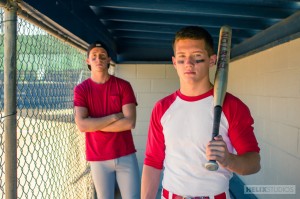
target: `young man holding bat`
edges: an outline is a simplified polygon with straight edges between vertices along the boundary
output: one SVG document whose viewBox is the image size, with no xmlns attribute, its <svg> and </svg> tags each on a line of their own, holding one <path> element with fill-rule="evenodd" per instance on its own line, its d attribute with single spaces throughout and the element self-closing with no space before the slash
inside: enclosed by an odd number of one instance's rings
<svg viewBox="0 0 300 199">
<path fill-rule="evenodd" d="M 223 105 L 218 137 L 211 140 L 214 113 L 213 86 L 209 79 L 209 68 L 214 66 L 217 58 L 214 53 L 212 37 L 204 28 L 191 26 L 183 28 L 176 33 L 173 45 L 174 55 L 172 59 L 174 67 L 179 77 L 180 87 L 176 92 L 158 101 L 153 109 L 150 121 L 142 178 L 141 199 L 155 199 L 160 182 L 161 171 L 164 167 L 161 199 L 178 199 L 182 198 L 207 199 L 229 199 L 229 182 L 233 172 L 242 175 L 248 175 L 260 171 L 260 158 L 258 145 L 252 126 L 254 122 L 247 106 L 233 95 L 227 93 Z M 220 165 L 217 171 L 206 170 L 205 165 L 208 160 L 214 160 Z"/>
</svg>

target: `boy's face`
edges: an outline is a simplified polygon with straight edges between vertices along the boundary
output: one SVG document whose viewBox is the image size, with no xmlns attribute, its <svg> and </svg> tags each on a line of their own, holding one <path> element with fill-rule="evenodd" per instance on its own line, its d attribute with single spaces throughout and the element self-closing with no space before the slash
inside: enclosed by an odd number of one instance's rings
<svg viewBox="0 0 300 199">
<path fill-rule="evenodd" d="M 181 82 L 192 83 L 200 82 L 205 79 L 209 77 L 209 68 L 214 66 L 216 59 L 216 55 L 209 56 L 207 51 L 205 48 L 205 44 L 204 40 L 182 39 L 175 42 L 174 48 L 175 54 L 172 58 L 173 64 L 177 72 Z"/>
<path fill-rule="evenodd" d="M 100 47 L 95 47 L 90 51 L 89 56 L 86 60 L 86 63 L 91 66 L 91 70 L 94 71 L 99 71 L 108 70 L 108 64 L 110 63 L 111 59 L 108 55 L 105 49 Z"/>
</svg>

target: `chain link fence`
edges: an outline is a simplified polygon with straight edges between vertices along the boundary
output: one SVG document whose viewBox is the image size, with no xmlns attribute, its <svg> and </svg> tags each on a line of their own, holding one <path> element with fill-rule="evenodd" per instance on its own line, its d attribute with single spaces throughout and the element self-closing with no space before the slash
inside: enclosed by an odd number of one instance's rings
<svg viewBox="0 0 300 199">
<path fill-rule="evenodd" d="M 23 199 L 84 199 L 94 198 L 94 190 L 88 164 L 85 159 L 85 145 L 84 134 L 79 133 L 74 123 L 73 110 L 73 90 L 74 86 L 86 78 L 88 73 L 85 61 L 85 53 L 69 45 L 44 31 L 40 28 L 21 18 L 18 18 L 17 29 L 18 34 L 17 37 L 17 151 L 18 161 L 17 165 L 18 189 L 18 198 Z M 0 8 L 0 111 L 1 115 L 0 128 L 0 199 L 5 197 L 5 184 L 4 123 L 5 119 L 4 112 L 4 66 L 3 62 L 4 52 L 4 36 L 3 25 L 4 11 Z"/>
</svg>

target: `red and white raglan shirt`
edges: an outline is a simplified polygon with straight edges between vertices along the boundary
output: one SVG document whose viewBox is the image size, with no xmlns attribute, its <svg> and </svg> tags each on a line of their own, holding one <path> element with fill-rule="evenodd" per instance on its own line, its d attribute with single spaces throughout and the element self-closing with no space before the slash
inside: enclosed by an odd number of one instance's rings
<svg viewBox="0 0 300 199">
<path fill-rule="evenodd" d="M 204 166 L 206 159 L 206 146 L 211 139 L 213 123 L 213 112 L 214 108 L 213 101 L 213 89 L 199 96 L 184 96 L 179 90 L 174 93 L 157 102 L 153 109 L 150 121 L 144 164 L 159 169 L 164 169 L 163 181 L 162 184 L 165 189 L 178 195 L 201 196 L 212 195 L 216 195 L 229 190 L 229 180 L 232 176 L 232 172 L 221 167 L 216 172 L 208 171 Z M 230 153 L 236 153 L 240 155 L 249 152 L 259 152 L 258 144 L 253 131 L 253 119 L 247 106 L 240 100 L 227 92 L 222 108 L 222 112 L 219 133 L 226 143 Z"/>
<path fill-rule="evenodd" d="M 90 117 L 101 117 L 116 113 L 122 112 L 122 106 L 128 104 L 133 103 L 137 105 L 137 102 L 132 88 L 129 82 L 111 75 L 109 80 L 103 84 L 98 84 L 94 82 L 89 78 L 74 88 L 74 106 L 85 107 L 87 108 Z M 86 141 L 86 159 L 89 161 L 100 161 L 118 158 L 136 152 L 131 131 L 131 129 L 123 132 L 108 132 L 98 131 L 85 133 Z"/>
</svg>

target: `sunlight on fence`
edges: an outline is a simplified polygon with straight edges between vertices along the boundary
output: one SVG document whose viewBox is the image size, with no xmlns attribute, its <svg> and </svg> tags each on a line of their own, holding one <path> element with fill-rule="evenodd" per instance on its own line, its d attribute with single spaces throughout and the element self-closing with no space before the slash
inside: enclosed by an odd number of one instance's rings
<svg viewBox="0 0 300 199">
<path fill-rule="evenodd" d="M 89 166 L 85 159 L 85 144 L 84 135 L 77 130 L 74 122 L 73 113 L 73 89 L 76 84 L 87 77 L 83 77 L 87 68 L 85 62 L 85 53 L 68 45 L 39 28 L 33 25 L 21 18 L 18 18 L 17 59 L 17 147 L 18 164 L 18 198 L 25 199 L 39 199 L 43 198 L 48 199 L 66 199 L 70 198 L 74 199 L 93 198 L 94 190 L 89 170 Z M 5 117 L 3 113 L 4 107 L 4 68 L 3 64 L 4 50 L 3 12 L 4 11 L 0 10 L 1 25 L 0 38 L 0 114 L 0 198 L 4 198 L 5 194 L 5 171 L 4 146 L 5 142 L 4 137 L 4 125 Z"/>
</svg>

